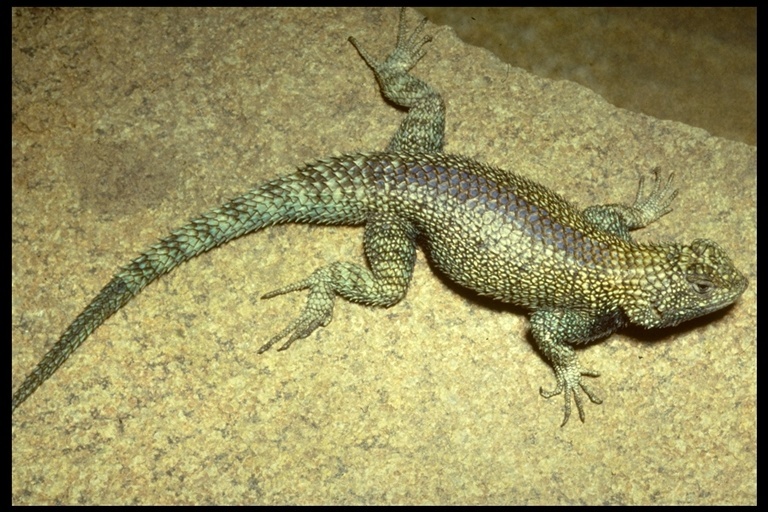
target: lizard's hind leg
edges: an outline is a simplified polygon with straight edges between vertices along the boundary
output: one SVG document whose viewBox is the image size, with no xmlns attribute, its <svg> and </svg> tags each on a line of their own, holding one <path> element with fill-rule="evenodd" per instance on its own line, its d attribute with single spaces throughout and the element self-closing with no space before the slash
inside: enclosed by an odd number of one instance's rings
<svg viewBox="0 0 768 512">
<path fill-rule="evenodd" d="M 336 262 L 318 269 L 304 280 L 265 294 L 262 298 L 270 298 L 290 292 L 309 289 L 309 294 L 306 305 L 301 315 L 259 349 L 258 353 L 263 353 L 284 337 L 290 337 L 278 350 L 286 350 L 295 340 L 306 337 L 319 327 L 327 326 L 331 322 L 335 297 L 340 296 L 352 302 L 373 306 L 388 307 L 397 303 L 405 294 L 412 275 L 415 258 L 415 230 L 410 224 L 393 215 L 380 214 L 368 219 L 365 229 L 364 246 L 370 269 L 349 262 Z"/>
</svg>

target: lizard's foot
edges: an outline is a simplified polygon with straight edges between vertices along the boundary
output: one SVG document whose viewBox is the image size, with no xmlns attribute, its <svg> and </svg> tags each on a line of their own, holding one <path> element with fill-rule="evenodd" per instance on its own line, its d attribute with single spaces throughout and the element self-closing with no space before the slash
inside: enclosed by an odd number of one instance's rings
<svg viewBox="0 0 768 512">
<path fill-rule="evenodd" d="M 573 396 L 579 415 L 580 420 L 584 422 L 585 418 L 582 399 L 579 388 L 583 391 L 592 402 L 596 404 L 601 404 L 602 400 L 597 397 L 582 380 L 582 376 L 599 377 L 599 373 L 582 369 L 578 363 L 570 365 L 555 365 L 554 369 L 557 381 L 557 387 L 552 391 L 546 391 L 540 387 L 540 394 L 547 399 L 560 394 L 564 392 L 564 419 L 560 427 L 565 425 L 569 419 L 571 411 L 571 395 Z"/>
<path fill-rule="evenodd" d="M 305 338 L 318 328 L 327 326 L 330 322 L 332 317 L 335 294 L 330 284 L 320 275 L 321 269 L 307 278 L 299 282 L 262 295 L 262 299 L 268 299 L 283 294 L 306 289 L 310 290 L 306 305 L 301 315 L 259 349 L 258 353 L 260 354 L 268 350 L 277 342 L 290 334 L 288 340 L 277 350 L 286 350 L 296 339 Z"/>
<path fill-rule="evenodd" d="M 432 36 L 426 36 L 420 37 L 427 20 L 424 17 L 419 24 L 408 37 L 405 18 L 405 8 L 401 8 L 400 14 L 396 47 L 388 56 L 383 64 L 380 63 L 364 50 L 360 44 L 354 37 L 350 36 L 348 40 L 351 42 L 365 61 L 377 74 L 385 69 L 404 73 L 411 69 L 425 54 L 423 47 L 426 43 L 432 40 Z"/>
<path fill-rule="evenodd" d="M 422 33 L 427 19 L 423 19 L 409 34 L 406 24 L 405 9 L 401 9 L 396 46 L 382 62 L 370 55 L 353 36 L 348 38 L 369 67 L 373 70 L 380 87 L 381 93 L 389 100 L 399 106 L 408 109 L 408 114 L 403 120 L 387 147 L 388 152 L 409 152 L 442 153 L 444 143 L 445 121 L 445 105 L 439 93 L 428 84 L 409 74 L 409 70 L 425 55 L 425 45 L 433 38 Z"/>
<path fill-rule="evenodd" d="M 657 220 L 664 215 L 672 211 L 671 204 L 676 197 L 678 193 L 677 189 L 672 188 L 671 184 L 675 175 L 671 172 L 664 183 L 660 176 L 660 168 L 653 169 L 654 177 L 654 184 L 649 192 L 645 190 L 645 178 L 641 176 L 636 197 L 633 207 L 640 212 L 640 225 L 645 226 Z"/>
</svg>

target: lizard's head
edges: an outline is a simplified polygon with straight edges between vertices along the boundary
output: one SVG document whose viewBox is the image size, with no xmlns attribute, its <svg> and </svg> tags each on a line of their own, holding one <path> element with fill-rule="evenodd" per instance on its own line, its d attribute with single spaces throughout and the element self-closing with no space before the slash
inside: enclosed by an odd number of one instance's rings
<svg viewBox="0 0 768 512">
<path fill-rule="evenodd" d="M 704 239 L 697 239 L 690 246 L 670 245 L 652 247 L 653 257 L 644 256 L 640 266 L 643 270 L 642 275 L 631 278 L 634 291 L 622 307 L 632 323 L 648 328 L 669 326 L 716 311 L 735 302 L 747 287 L 748 281 L 734 266 L 731 260 L 715 242 Z"/>
</svg>

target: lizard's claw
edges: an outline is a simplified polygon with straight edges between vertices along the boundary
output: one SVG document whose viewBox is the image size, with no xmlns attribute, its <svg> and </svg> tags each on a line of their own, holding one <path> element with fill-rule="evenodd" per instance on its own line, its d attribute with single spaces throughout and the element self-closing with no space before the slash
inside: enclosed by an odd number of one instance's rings
<svg viewBox="0 0 768 512">
<path fill-rule="evenodd" d="M 574 365 L 556 365 L 554 369 L 557 381 L 557 387 L 552 391 L 546 391 L 540 387 L 540 394 L 547 399 L 560 394 L 564 392 L 564 419 L 560 427 L 565 425 L 569 419 L 571 411 L 571 404 L 570 397 L 573 396 L 579 415 L 580 420 L 584 423 L 585 417 L 582 399 L 579 388 L 586 394 L 590 401 L 596 404 L 601 404 L 602 402 L 586 384 L 582 382 L 582 376 L 599 377 L 599 373 L 592 371 L 584 370 L 578 364 Z"/>
</svg>

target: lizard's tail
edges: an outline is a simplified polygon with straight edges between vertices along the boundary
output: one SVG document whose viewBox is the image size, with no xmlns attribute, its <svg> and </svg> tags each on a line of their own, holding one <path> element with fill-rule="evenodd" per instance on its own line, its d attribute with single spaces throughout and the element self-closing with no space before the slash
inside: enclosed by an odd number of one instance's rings
<svg viewBox="0 0 768 512">
<path fill-rule="evenodd" d="M 361 224 L 364 219 L 362 202 L 354 195 L 362 190 L 361 184 L 349 183 L 359 178 L 345 170 L 356 165 L 353 159 L 334 159 L 309 166 L 295 173 L 269 182 L 191 221 L 161 240 L 119 271 L 65 331 L 12 396 L 12 412 L 60 367 L 94 330 L 151 282 L 193 257 L 243 235 L 274 224 L 290 222 L 306 222 L 320 224 Z"/>
</svg>

